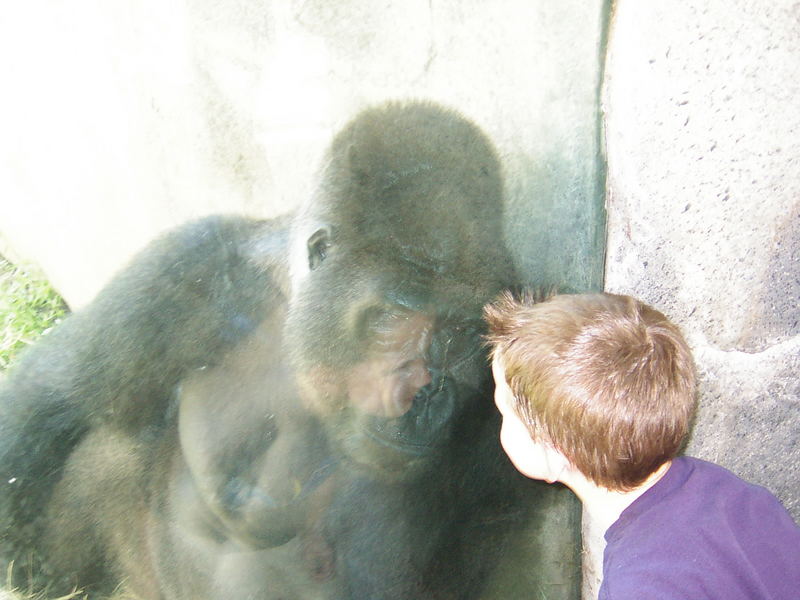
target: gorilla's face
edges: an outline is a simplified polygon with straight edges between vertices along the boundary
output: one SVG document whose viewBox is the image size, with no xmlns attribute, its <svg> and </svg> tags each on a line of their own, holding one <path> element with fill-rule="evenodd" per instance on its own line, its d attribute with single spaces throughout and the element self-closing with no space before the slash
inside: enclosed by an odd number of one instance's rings
<svg viewBox="0 0 800 600">
<path fill-rule="evenodd" d="M 292 236 L 291 297 L 285 337 L 304 402 L 328 424 L 332 437 L 352 462 L 380 472 L 407 472 L 410 464 L 435 459 L 436 450 L 451 442 L 453 428 L 468 406 L 477 403 L 482 383 L 490 379 L 481 347 L 481 309 L 511 278 L 511 268 L 499 241 L 502 237 L 502 177 L 492 146 L 476 127 L 454 113 L 423 103 L 365 111 L 335 137 L 328 154 L 317 191 L 294 223 Z"/>
<path fill-rule="evenodd" d="M 404 403 L 402 412 L 376 414 L 355 410 L 340 413 L 337 426 L 333 428 L 334 436 L 350 461 L 369 471 L 393 478 L 413 476 L 432 461 L 437 460 L 439 453 L 451 445 L 454 431 L 461 419 L 479 407 L 485 394 L 481 384 L 486 382 L 486 358 L 481 345 L 480 328 L 466 320 L 453 321 L 440 315 L 433 320 L 429 336 L 430 341 L 424 354 L 425 384 L 418 387 L 409 403 Z"/>
<path fill-rule="evenodd" d="M 426 359 L 430 343 L 432 320 L 426 313 L 411 311 L 398 306 L 385 310 L 381 310 L 361 316 L 364 320 L 360 326 L 366 347 L 365 359 L 347 370 L 344 378 L 346 394 L 351 406 L 363 413 L 384 418 L 396 418 L 408 413 L 419 389 L 431 381 Z"/>
<path fill-rule="evenodd" d="M 350 306 L 353 314 L 348 317 L 328 311 L 326 320 L 317 325 L 326 332 L 319 335 L 337 336 L 338 344 L 315 346 L 315 352 L 305 353 L 304 360 L 294 363 L 299 367 L 297 375 L 302 403 L 314 413 L 328 418 L 344 410 L 381 419 L 390 419 L 402 416 L 410 410 L 417 392 L 432 381 L 427 362 L 434 321 L 431 313 L 423 310 L 413 310 L 401 305 L 385 303 L 381 304 L 357 302 Z"/>
<path fill-rule="evenodd" d="M 386 254 L 375 248 L 363 252 L 338 247 L 334 237 L 327 240 L 325 255 L 309 261 L 309 273 L 295 291 L 285 334 L 292 353 L 302 403 L 312 412 L 321 416 L 342 458 L 370 475 L 393 478 L 413 476 L 451 442 L 453 429 L 463 412 L 478 401 L 480 385 L 489 378 L 481 342 L 482 325 L 478 305 L 465 304 L 464 299 L 439 295 L 433 282 L 447 276 L 429 272 L 396 253 Z M 444 287 L 450 290 L 459 290 L 454 280 Z M 309 238 L 318 242 L 325 237 L 318 234 Z"/>
</svg>

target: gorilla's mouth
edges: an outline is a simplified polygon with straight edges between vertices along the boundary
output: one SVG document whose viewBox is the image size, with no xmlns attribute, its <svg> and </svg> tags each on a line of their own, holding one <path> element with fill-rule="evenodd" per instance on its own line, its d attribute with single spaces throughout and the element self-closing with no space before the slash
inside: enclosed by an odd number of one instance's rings
<svg viewBox="0 0 800 600">
<path fill-rule="evenodd" d="M 452 428 L 457 415 L 458 401 L 457 384 L 452 378 L 438 374 L 431 382 L 420 389 L 414 397 L 411 409 L 401 416 L 391 419 L 369 416 L 364 424 L 363 432 L 371 440 L 377 444 L 388 447 L 402 453 L 417 456 L 423 456 L 448 444 Z"/>
</svg>

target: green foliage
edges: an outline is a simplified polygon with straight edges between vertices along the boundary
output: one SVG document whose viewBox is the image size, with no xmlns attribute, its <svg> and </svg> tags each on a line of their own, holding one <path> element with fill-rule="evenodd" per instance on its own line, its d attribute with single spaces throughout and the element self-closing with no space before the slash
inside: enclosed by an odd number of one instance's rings
<svg viewBox="0 0 800 600">
<path fill-rule="evenodd" d="M 2 330 L 0 341 L 0 370 L 4 370 L 21 350 L 55 325 L 68 312 L 64 302 L 53 290 L 45 280 L 28 269 L 12 265 L 0 256 L 0 326 Z"/>
</svg>

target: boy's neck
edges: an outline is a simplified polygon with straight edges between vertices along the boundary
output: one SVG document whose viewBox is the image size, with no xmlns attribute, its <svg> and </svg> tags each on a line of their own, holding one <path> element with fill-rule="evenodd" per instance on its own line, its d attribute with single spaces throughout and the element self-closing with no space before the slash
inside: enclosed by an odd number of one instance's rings
<svg viewBox="0 0 800 600">
<path fill-rule="evenodd" d="M 632 490 L 626 492 L 610 490 L 595 484 L 576 471 L 572 471 L 571 476 L 562 481 L 578 496 L 598 531 L 605 532 L 618 519 L 622 512 L 638 498 L 659 481 L 670 467 L 672 461 L 668 461 L 652 474 L 644 483 Z"/>
</svg>

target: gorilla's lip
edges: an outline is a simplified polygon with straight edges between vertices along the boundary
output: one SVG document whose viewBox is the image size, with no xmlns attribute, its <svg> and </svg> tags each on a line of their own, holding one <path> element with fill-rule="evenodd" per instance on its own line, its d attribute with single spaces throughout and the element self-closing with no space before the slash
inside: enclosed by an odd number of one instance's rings
<svg viewBox="0 0 800 600">
<path fill-rule="evenodd" d="M 469 387 L 460 386 L 454 379 L 438 373 L 433 381 L 419 390 L 410 409 L 401 416 L 390 418 L 362 414 L 358 427 L 359 433 L 376 445 L 407 455 L 419 457 L 438 451 L 449 444 L 453 427 L 461 412 L 463 401 L 473 396 L 474 392 Z"/>
<path fill-rule="evenodd" d="M 448 437 L 446 431 L 449 425 L 449 419 L 445 419 L 435 422 L 426 419 L 424 414 L 420 415 L 420 411 L 413 407 L 410 411 L 399 417 L 391 419 L 382 419 L 378 417 L 370 417 L 364 425 L 363 430 L 364 435 L 374 442 L 407 454 L 421 456 L 446 445 Z"/>
<path fill-rule="evenodd" d="M 438 440 L 433 436 L 423 441 L 419 441 L 411 440 L 404 436 L 398 431 L 387 436 L 385 431 L 380 428 L 369 426 L 364 428 L 363 432 L 367 438 L 380 445 L 385 446 L 403 453 L 418 456 L 422 456 L 429 453 L 433 450 L 444 446 L 443 440 Z"/>
</svg>

